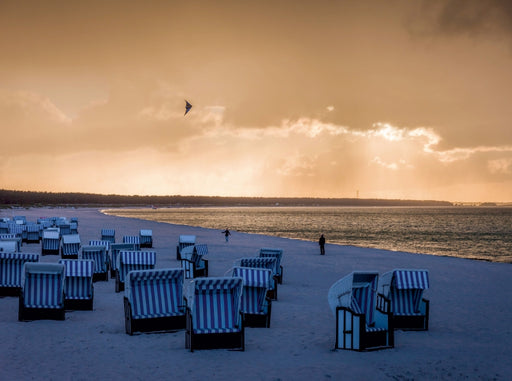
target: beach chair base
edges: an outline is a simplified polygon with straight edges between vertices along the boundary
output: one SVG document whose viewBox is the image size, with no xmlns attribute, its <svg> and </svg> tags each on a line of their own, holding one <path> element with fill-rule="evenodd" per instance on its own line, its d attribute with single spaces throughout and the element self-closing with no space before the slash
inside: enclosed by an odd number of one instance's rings
<svg viewBox="0 0 512 381">
<path fill-rule="evenodd" d="M 65 320 L 65 311 L 64 307 L 60 308 L 29 308 L 25 307 L 22 294 L 19 297 L 19 303 L 18 320 L 21 321 L 44 320 Z"/>
<path fill-rule="evenodd" d="M 152 248 L 153 246 L 152 242 L 142 243 L 141 241 L 140 247 L 143 248 Z"/>
<path fill-rule="evenodd" d="M 42 249 L 41 254 L 42 256 L 49 255 L 59 255 L 59 249 L 54 250 L 48 249 Z"/>
<path fill-rule="evenodd" d="M 21 288 L 20 286 L 6 286 L 4 287 L 0 287 L 0 297 L 7 296 L 19 296 Z"/>
<path fill-rule="evenodd" d="M 78 259 L 78 254 L 70 255 L 62 255 L 61 253 L 61 259 Z"/>
<path fill-rule="evenodd" d="M 147 332 L 170 331 L 178 331 L 186 328 L 186 316 L 184 315 L 142 319 L 133 319 L 132 315 L 131 304 L 125 296 L 124 301 L 125 323 L 125 329 L 127 334 L 131 335 L 135 332 Z"/>
<path fill-rule="evenodd" d="M 104 271 L 106 272 L 98 273 L 94 273 L 93 276 L 93 282 L 102 281 L 108 281 L 108 271 Z"/>
<path fill-rule="evenodd" d="M 392 321 L 393 329 L 397 330 L 410 331 L 424 331 L 428 330 L 428 316 L 418 315 L 420 316 L 396 316 L 396 315 L 392 317 Z"/>
<path fill-rule="evenodd" d="M 68 310 L 93 310 L 93 298 L 89 299 L 65 299 L 64 309 Z"/>
<path fill-rule="evenodd" d="M 270 328 L 270 312 L 267 314 L 262 315 L 260 314 L 244 314 L 244 326 L 246 327 L 261 328 Z"/>
</svg>

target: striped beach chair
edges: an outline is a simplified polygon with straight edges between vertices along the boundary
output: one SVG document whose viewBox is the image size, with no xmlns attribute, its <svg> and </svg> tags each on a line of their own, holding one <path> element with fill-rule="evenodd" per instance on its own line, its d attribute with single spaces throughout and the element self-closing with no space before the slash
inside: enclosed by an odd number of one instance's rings
<svg viewBox="0 0 512 381">
<path fill-rule="evenodd" d="M 94 291 L 93 284 L 94 260 L 74 259 L 62 259 L 58 262 L 65 266 L 65 279 L 64 283 L 65 303 L 65 309 L 70 310 L 93 310 Z"/>
<path fill-rule="evenodd" d="M 283 250 L 278 248 L 261 248 L 259 252 L 259 256 L 262 257 L 274 257 L 277 259 L 276 264 L 276 274 L 278 278 L 278 283 L 282 285 L 283 273 L 283 267 L 281 264 L 283 254 Z"/>
<path fill-rule="evenodd" d="M 335 349 L 347 349 L 361 351 L 390 348 L 394 346 L 394 334 L 391 325 L 391 315 L 376 310 L 376 294 L 378 278 L 378 272 L 353 272 L 334 283 L 328 291 L 328 301 L 336 319 L 336 338 Z"/>
<path fill-rule="evenodd" d="M 156 260 L 156 252 L 152 251 L 120 251 L 117 260 L 117 266 L 115 280 L 116 278 L 115 287 L 115 292 L 119 292 L 124 290 L 126 277 L 129 272 L 135 270 L 151 270 L 155 268 Z"/>
<path fill-rule="evenodd" d="M 135 250 L 140 250 L 141 248 L 140 240 L 140 236 L 132 236 L 124 235 L 122 239 L 122 243 L 126 243 L 133 244 L 135 248 Z"/>
<path fill-rule="evenodd" d="M 140 245 L 141 248 L 152 248 L 153 246 L 153 234 L 151 229 L 141 229 L 139 233 Z"/>
<path fill-rule="evenodd" d="M 187 279 L 199 277 L 208 277 L 208 260 L 203 257 L 208 253 L 208 248 L 206 244 L 197 244 L 199 245 L 189 246 L 182 250 L 182 254 L 181 265 L 185 272 L 185 278 Z M 190 257 L 187 255 L 185 255 L 185 251 L 190 249 L 191 251 Z"/>
<path fill-rule="evenodd" d="M 232 277 L 239 277 L 243 279 L 243 290 L 241 300 L 241 310 L 243 313 L 245 327 L 270 327 L 271 309 L 271 299 L 267 296 L 267 292 L 270 287 L 272 279 L 272 273 L 270 269 L 241 267 L 234 267 L 232 270 Z"/>
<path fill-rule="evenodd" d="M 277 258 L 273 256 L 269 257 L 249 257 L 240 259 L 235 262 L 234 266 L 268 269 L 272 271 L 272 277 L 269 289 L 267 293 L 268 297 L 273 300 L 277 300 L 278 294 L 278 286 L 277 263 Z"/>
<path fill-rule="evenodd" d="M 1 238 L 0 236 L 0 252 L 1 252 L 9 253 L 20 252 L 18 238 L 12 238 L 14 239 L 6 238 Z M 4 234 L 1 236 L 11 236 L 11 234 Z"/>
<path fill-rule="evenodd" d="M 105 240 L 111 242 L 111 243 L 115 243 L 115 229 L 111 228 L 104 228 L 102 229 L 101 230 L 101 240 Z"/>
<path fill-rule="evenodd" d="M 120 251 L 135 251 L 136 249 L 136 245 L 131 243 L 111 243 L 110 246 L 110 257 L 109 261 L 110 265 L 110 274 L 111 278 L 115 278 L 117 269 L 117 259 Z"/>
<path fill-rule="evenodd" d="M 378 293 L 377 298 L 377 307 L 380 311 L 392 314 L 392 325 L 394 329 L 411 330 L 428 330 L 429 312 L 429 300 L 423 298 L 424 290 L 429 289 L 429 281 L 428 270 L 400 269 L 396 269 L 382 275 L 379 279 Z"/>
<path fill-rule="evenodd" d="M 94 261 L 93 282 L 100 281 L 108 281 L 108 262 L 107 253 L 105 247 L 103 246 L 84 245 L 81 249 L 81 259 L 87 260 L 86 259 Z"/>
<path fill-rule="evenodd" d="M 42 255 L 58 255 L 60 247 L 60 233 L 59 228 L 48 228 L 42 231 L 42 247 L 41 251 Z"/>
<path fill-rule="evenodd" d="M 41 235 L 40 230 L 41 232 L 41 225 L 34 223 L 30 223 L 28 224 L 27 224 L 25 229 L 26 233 L 26 242 L 29 243 L 39 243 L 41 239 Z"/>
<path fill-rule="evenodd" d="M 68 235 L 62 235 L 61 240 L 61 259 L 78 259 L 81 243 L 79 234 L 70 234 Z"/>
<path fill-rule="evenodd" d="M 192 246 L 195 245 L 196 237 L 195 235 L 180 235 L 177 247 L 176 258 L 177 260 L 181 260 L 181 253 L 184 248 L 188 246 Z"/>
<path fill-rule="evenodd" d="M 220 277 L 218 278 L 199 278 L 192 280 L 187 291 L 186 346 L 191 352 L 195 349 L 227 348 L 245 350 L 245 344 L 243 318 L 240 306 L 243 282 L 242 278 L 236 277 Z"/>
<path fill-rule="evenodd" d="M 11 252 L 0 252 L 0 296 L 18 296 L 22 285 L 22 277 L 24 264 L 28 262 L 39 262 L 39 255 L 35 254 Z"/>
<path fill-rule="evenodd" d="M 183 292 L 184 273 L 182 269 L 168 268 L 170 269 L 146 270 L 133 270 L 128 273 L 125 282 L 124 310 L 125 314 L 125 329 L 127 334 L 131 335 L 135 332 L 142 332 L 185 329 L 185 323 L 186 307 Z"/>
<path fill-rule="evenodd" d="M 61 320 L 65 320 L 64 293 L 65 269 L 64 264 L 54 263 L 43 263 L 25 262 L 22 283 L 22 287 L 19 298 L 18 321 L 44 319 Z"/>
</svg>

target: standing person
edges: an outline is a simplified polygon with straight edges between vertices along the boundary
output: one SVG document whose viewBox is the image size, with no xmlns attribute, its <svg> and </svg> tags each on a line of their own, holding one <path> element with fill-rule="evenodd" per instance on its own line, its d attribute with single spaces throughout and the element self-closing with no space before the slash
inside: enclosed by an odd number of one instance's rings
<svg viewBox="0 0 512 381">
<path fill-rule="evenodd" d="M 319 239 L 320 253 L 321 255 L 325 255 L 325 238 L 323 234 L 322 233 Z"/>
<path fill-rule="evenodd" d="M 228 229 L 227 227 L 225 230 L 226 231 L 221 232 L 225 235 L 225 239 L 227 243 L 229 241 L 229 237 L 231 234 L 229 230 Z"/>
</svg>

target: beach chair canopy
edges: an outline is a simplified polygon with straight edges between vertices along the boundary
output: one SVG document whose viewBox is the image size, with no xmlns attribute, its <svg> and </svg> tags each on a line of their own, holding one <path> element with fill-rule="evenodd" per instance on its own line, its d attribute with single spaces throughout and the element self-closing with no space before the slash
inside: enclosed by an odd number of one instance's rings
<svg viewBox="0 0 512 381">
<path fill-rule="evenodd" d="M 69 234 L 67 235 L 62 235 L 62 243 L 65 244 L 80 244 L 80 238 L 79 234 Z"/>
<path fill-rule="evenodd" d="M 379 281 L 378 291 L 391 301 L 391 312 L 395 315 L 411 315 L 420 314 L 420 306 L 424 290 L 429 289 L 429 281 L 428 270 L 400 269 L 396 269 L 382 275 Z"/>
<path fill-rule="evenodd" d="M 63 284 L 65 277 L 65 268 L 63 264 L 53 263 L 25 262 L 22 284 L 24 306 L 30 308 L 53 308 L 58 309 L 63 308 L 64 302 L 64 293 Z"/>
<path fill-rule="evenodd" d="M 0 287 L 22 287 L 22 277 L 24 270 L 24 264 L 27 262 L 39 262 L 39 254 L 19 253 L 12 252 L 10 253 L 0 251 Z"/>
</svg>

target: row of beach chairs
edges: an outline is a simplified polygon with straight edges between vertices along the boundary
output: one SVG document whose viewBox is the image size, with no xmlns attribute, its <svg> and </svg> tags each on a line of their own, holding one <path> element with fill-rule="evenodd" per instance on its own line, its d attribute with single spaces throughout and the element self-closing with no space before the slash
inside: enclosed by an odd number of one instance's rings
<svg viewBox="0 0 512 381">
<path fill-rule="evenodd" d="M 328 293 L 328 302 L 336 320 L 336 336 L 335 349 L 347 349 L 361 351 L 390 348 L 394 347 L 394 330 L 428 330 L 429 312 L 429 301 L 423 297 L 424 290 L 429 289 L 429 281 L 428 270 L 406 269 L 396 269 L 379 276 L 378 272 L 357 271 L 350 273 L 333 284 Z"/>
</svg>

